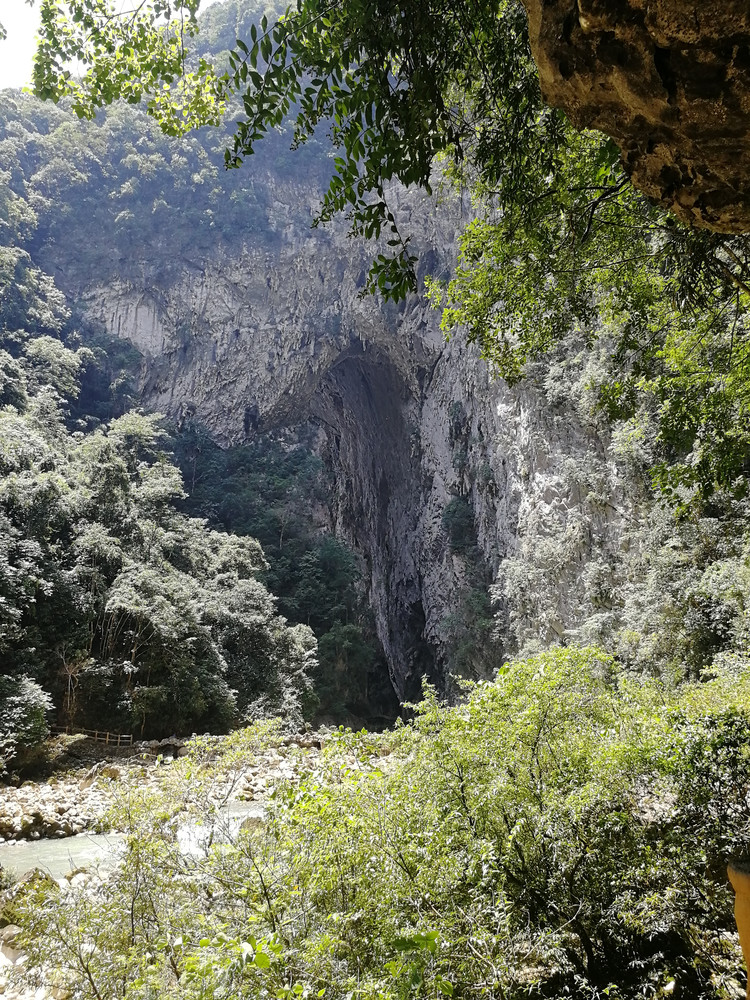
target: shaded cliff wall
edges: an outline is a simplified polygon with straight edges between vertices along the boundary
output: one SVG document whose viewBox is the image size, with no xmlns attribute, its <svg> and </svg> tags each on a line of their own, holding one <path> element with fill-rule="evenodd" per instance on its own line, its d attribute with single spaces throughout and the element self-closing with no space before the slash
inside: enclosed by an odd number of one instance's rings
<svg viewBox="0 0 750 1000">
<path fill-rule="evenodd" d="M 606 563 L 619 544 L 621 523 L 611 510 L 590 511 L 579 471 L 586 464 L 607 494 L 618 491 L 616 471 L 606 458 L 606 441 L 563 400 L 551 407 L 545 395 L 531 388 L 511 389 L 493 377 L 477 353 L 455 341 L 446 344 L 435 312 L 416 296 L 397 306 L 360 295 L 368 257 L 365 248 L 346 239 L 342 230 L 293 230 L 276 249 L 248 244 L 233 257 L 209 259 L 199 265 L 171 260 L 168 278 L 143 268 L 139 278 L 108 280 L 77 289 L 89 312 L 115 334 L 132 342 L 144 354 L 143 404 L 179 420 L 200 420 L 224 446 L 311 421 L 319 426 L 320 452 L 333 473 L 330 525 L 361 554 L 380 637 L 389 661 L 394 686 L 401 699 L 415 696 L 422 674 L 443 685 L 450 658 L 445 620 L 455 614 L 481 560 L 486 588 L 491 588 L 496 612 L 495 663 L 514 646 L 554 640 L 573 624 L 587 598 L 584 566 L 599 553 Z M 401 209 L 419 235 L 432 271 L 446 265 L 460 205 L 436 210 L 430 200 L 402 197 Z M 470 558 L 452 546 L 445 525 L 445 509 L 458 496 L 472 513 L 475 542 Z M 538 578 L 518 580 L 518 557 L 546 536 L 570 538 L 574 540 L 547 565 L 530 556 Z"/>
</svg>

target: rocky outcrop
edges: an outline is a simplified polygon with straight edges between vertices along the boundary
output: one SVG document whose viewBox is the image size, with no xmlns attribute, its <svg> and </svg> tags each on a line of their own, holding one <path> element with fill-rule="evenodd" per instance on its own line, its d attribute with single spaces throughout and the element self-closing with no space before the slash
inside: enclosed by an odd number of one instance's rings
<svg viewBox="0 0 750 1000">
<path fill-rule="evenodd" d="M 45 782 L 24 782 L 20 787 L 2 786 L 0 805 L 0 842 L 34 841 L 66 838 L 98 827 L 117 832 L 117 821 L 113 806 L 122 803 L 130 787 L 158 791 L 167 779 L 171 765 L 182 766 L 178 759 L 187 756 L 194 744 L 185 740 L 174 746 L 175 756 L 153 752 L 163 748 L 167 741 L 155 744 L 146 742 L 134 745 L 129 756 L 110 753 L 106 759 L 97 758 L 91 768 L 63 771 Z M 298 780 L 302 773 L 309 774 L 318 762 L 321 748 L 330 735 L 330 730 L 321 729 L 304 735 L 288 736 L 278 741 L 271 740 L 235 773 L 230 769 L 223 779 L 212 784 L 211 800 L 215 807 L 235 800 L 263 802 L 276 781 Z M 201 736 L 198 751 L 209 761 L 226 748 L 224 737 Z M 0 851 L 0 872 L 11 856 Z M 95 755 L 104 748 L 92 743 L 88 748 Z"/>
<path fill-rule="evenodd" d="M 576 126 L 597 129 L 612 137 L 621 148 L 623 160 L 635 186 L 670 208 L 685 223 L 728 233 L 750 231 L 750 6 L 741 0 L 524 0 L 529 16 L 532 49 L 539 71 L 544 97 L 550 104 L 564 109 Z"/>
<path fill-rule="evenodd" d="M 617 549 L 620 523 L 610 509 L 582 513 L 588 489 L 582 491 L 580 465 L 593 463 L 605 495 L 617 494 L 616 472 L 606 461 L 605 442 L 564 399 L 554 406 L 534 388 L 512 389 L 492 376 L 480 355 L 457 338 L 447 344 L 439 328 L 439 315 L 416 295 L 398 306 L 360 295 L 371 252 L 337 230 L 290 232 L 277 250 L 247 244 L 242 253 L 194 266 L 185 260 L 176 279 L 173 260 L 168 281 L 157 276 L 105 282 L 79 290 L 91 315 L 144 352 L 143 401 L 178 421 L 196 418 L 224 445 L 237 444 L 263 432 L 289 432 L 303 425 L 332 473 L 329 525 L 361 555 L 371 602 L 397 694 L 413 699 L 425 674 L 442 685 L 450 656 L 452 629 L 473 589 L 492 590 L 498 622 L 490 660 L 498 666 L 510 644 L 557 639 L 574 620 L 586 590 L 584 570 L 593 552 Z M 404 197 L 399 208 L 421 240 L 423 265 L 433 274 L 446 264 L 461 206 L 434 211 L 433 203 Z M 545 539 L 565 537 L 536 582 L 509 576 L 509 568 L 530 546 L 543 557 Z M 454 545 L 446 525 L 446 510 L 453 504 L 468 512 L 471 536 Z M 545 604 L 521 625 L 531 588 Z"/>
</svg>

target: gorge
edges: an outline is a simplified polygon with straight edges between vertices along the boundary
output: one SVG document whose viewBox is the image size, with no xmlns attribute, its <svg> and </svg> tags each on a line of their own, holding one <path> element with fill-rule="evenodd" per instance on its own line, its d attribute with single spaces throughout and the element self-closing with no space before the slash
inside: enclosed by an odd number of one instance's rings
<svg viewBox="0 0 750 1000">
<path fill-rule="evenodd" d="M 339 231 L 298 233 L 271 250 L 252 245 L 253 234 L 244 232 L 241 254 L 192 264 L 169 256 L 174 275 L 75 287 L 69 290 L 108 331 L 131 342 L 144 356 L 141 397 L 146 408 L 167 414 L 175 423 L 196 420 L 222 445 L 237 445 L 257 435 L 313 426 L 315 447 L 333 474 L 328 523 L 364 559 L 366 584 L 398 698 L 406 701 L 416 696 L 423 673 L 445 685 L 445 621 L 471 583 L 466 549 L 481 561 L 481 579 L 504 619 L 520 616 L 501 582 L 505 564 L 544 523 L 550 535 L 570 533 L 585 515 L 590 531 L 544 583 L 552 595 L 539 628 L 543 642 L 573 626 L 587 599 L 583 570 L 597 555 L 617 553 L 624 520 L 614 506 L 603 508 L 594 520 L 584 513 L 589 493 L 597 484 L 603 496 L 618 497 L 618 471 L 607 455 L 607 435 L 564 403 L 550 409 L 543 390 L 511 389 L 495 378 L 473 348 L 444 340 L 436 311 L 415 296 L 398 306 L 359 296 L 367 251 Z M 272 223 L 280 230 L 289 199 L 308 202 L 315 196 L 294 186 L 281 191 L 266 174 Z M 422 236 L 433 260 L 448 259 L 448 234 L 456 206 L 437 214 L 444 230 Z M 452 546 L 444 517 L 451 503 L 467 505 L 469 540 Z M 436 217 L 430 201 L 415 205 L 406 208 L 423 229 Z M 589 482 L 573 482 L 570 467 L 584 463 Z M 153 261 L 131 261 L 135 270 L 154 271 Z M 523 643 L 533 626 L 504 643 Z M 500 665 L 503 645 L 498 636 L 498 653 L 487 662 Z"/>
<path fill-rule="evenodd" d="M 750 328 L 743 129 L 747 19 L 736 4 L 708 3 L 684 20 L 674 0 L 500 0 L 499 4 L 302 0 L 275 24 L 275 6 L 235 0 L 211 6 L 192 37 L 193 0 L 159 3 L 120 18 L 96 0 L 47 5 L 36 92 L 0 92 L 0 841 L 0 994 L 13 1000 L 258 1000 L 603 1000 L 735 1000 L 745 989 L 727 868 L 750 850 Z M 93 46 L 94 75 L 76 80 L 63 69 L 81 32 Z"/>
<path fill-rule="evenodd" d="M 290 156 L 291 125 L 279 125 L 241 170 L 224 172 L 220 163 L 228 133 L 216 128 L 171 141 L 140 111 L 116 105 L 95 121 L 75 121 L 66 111 L 9 95 L 3 98 L 3 147 L 8 167 L 7 218 L 33 259 L 61 288 L 82 327 L 136 348 L 141 357 L 133 403 L 167 418 L 175 431 L 204 434 L 228 452 L 272 439 L 282 451 L 303 447 L 323 462 L 327 495 L 310 502 L 311 532 L 332 533 L 355 552 L 392 686 L 399 701 L 417 698 L 424 676 L 448 692 L 456 679 L 490 677 L 507 657 L 561 642 L 602 641 L 631 667 L 682 662 L 694 671 L 740 639 L 742 602 L 729 578 L 743 573 L 742 499 L 676 522 L 652 481 L 691 483 L 710 452 L 720 456 L 734 398 L 692 419 L 693 439 L 668 431 L 664 416 L 677 408 L 657 340 L 653 355 L 629 347 L 628 273 L 621 274 L 626 306 L 566 317 L 564 335 L 526 363 L 522 379 L 499 379 L 488 342 L 468 343 L 466 329 L 454 329 L 448 341 L 425 294 L 425 280 L 454 276 L 456 238 L 476 209 L 436 173 L 434 197 L 390 183 L 386 198 L 419 257 L 419 292 L 396 304 L 363 293 L 375 245 L 349 238 L 345 219 L 311 228 L 331 167 L 326 139 L 314 133 Z M 252 13 L 235 3 L 206 12 L 198 49 L 225 57 L 237 34 L 248 33 Z M 524 353 L 529 322 L 543 340 L 551 309 L 543 275 L 533 319 L 515 319 L 497 334 Z M 599 199 L 595 200 L 584 236 L 562 233 L 562 245 L 585 243 Z M 218 523 L 211 499 L 189 511 Z M 533 270 L 515 281 L 535 298 Z M 518 265 L 502 255 L 490 263 L 497 273 Z M 679 619 L 688 623 L 681 631 L 659 626 Z M 194 479 L 199 447 L 191 456 Z"/>
<path fill-rule="evenodd" d="M 717 558 L 741 565 L 742 540 L 734 528 L 739 509 L 680 526 L 651 490 L 649 468 L 659 456 L 658 427 L 647 407 L 613 420 L 600 405 L 600 387 L 612 378 L 611 334 L 603 327 L 594 342 L 576 325 L 546 360 L 528 365 L 525 380 L 509 386 L 459 331 L 446 342 L 437 311 L 420 294 L 394 304 L 362 292 L 372 248 L 348 237 L 344 221 L 311 229 L 328 160 L 315 141 L 287 160 L 284 136 L 276 136 L 243 170 L 224 173 L 216 160 L 223 138 L 213 130 L 179 142 L 167 140 L 139 112 L 117 107 L 102 122 L 74 124 L 64 111 L 36 106 L 28 97 L 4 97 L 4 147 L 15 172 L 15 203 L 36 214 L 28 246 L 36 263 L 53 276 L 85 326 L 133 346 L 140 354 L 136 403 L 151 412 L 163 412 L 176 429 L 200 428 L 224 448 L 239 448 L 271 436 L 284 450 L 304 444 L 324 461 L 329 492 L 315 515 L 316 531 L 331 531 L 356 552 L 393 688 L 400 702 L 416 698 L 424 675 L 448 691 L 455 677 L 490 677 L 509 655 L 563 641 L 607 641 L 633 665 L 693 655 L 691 648 L 723 648 L 714 620 L 735 621 L 739 609 L 732 591 L 711 592 Z M 394 187 L 389 196 L 420 250 L 420 275 L 445 276 L 452 270 L 455 234 L 471 209 L 447 188 L 434 198 Z M 655 623 L 686 615 L 688 632 L 664 635 Z M 670 558 L 674 546 L 701 555 L 689 567 Z"/>
</svg>

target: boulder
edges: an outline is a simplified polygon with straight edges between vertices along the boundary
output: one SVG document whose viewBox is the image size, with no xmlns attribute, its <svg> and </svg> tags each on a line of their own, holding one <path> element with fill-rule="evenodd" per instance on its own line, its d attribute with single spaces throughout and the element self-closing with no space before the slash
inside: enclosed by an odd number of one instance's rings
<svg viewBox="0 0 750 1000">
<path fill-rule="evenodd" d="M 0 968 L 5 967 L 11 967 L 21 963 L 23 959 L 23 950 L 18 946 L 18 942 L 21 932 L 21 928 L 15 924 L 8 924 L 0 930 Z"/>
<path fill-rule="evenodd" d="M 255 830 L 261 829 L 265 825 L 265 821 L 262 816 L 256 815 L 245 817 L 240 825 L 240 831 L 245 831 L 249 832 Z"/>
</svg>

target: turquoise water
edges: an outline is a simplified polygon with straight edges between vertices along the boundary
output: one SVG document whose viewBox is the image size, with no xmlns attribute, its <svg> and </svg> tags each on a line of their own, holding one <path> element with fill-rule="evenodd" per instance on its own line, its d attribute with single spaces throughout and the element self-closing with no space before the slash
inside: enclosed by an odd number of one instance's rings
<svg viewBox="0 0 750 1000">
<path fill-rule="evenodd" d="M 66 838 L 0 844 L 0 865 L 17 877 L 34 868 L 41 868 L 55 878 L 60 878 L 77 868 L 114 867 L 125 843 L 125 836 L 120 834 L 84 834 Z M 202 823 L 191 822 L 181 825 L 177 832 L 177 839 L 184 854 L 201 855 L 213 844 L 231 842 L 237 835 L 241 825 L 246 820 L 262 822 L 264 814 L 263 806 L 257 803 L 236 801 L 222 808 L 210 822 Z"/>
<path fill-rule="evenodd" d="M 125 836 L 117 834 L 83 834 L 60 839 L 0 844 L 0 865 L 17 877 L 34 868 L 40 868 L 57 879 L 78 868 L 88 868 L 96 866 L 113 867 L 124 846 Z"/>
</svg>

